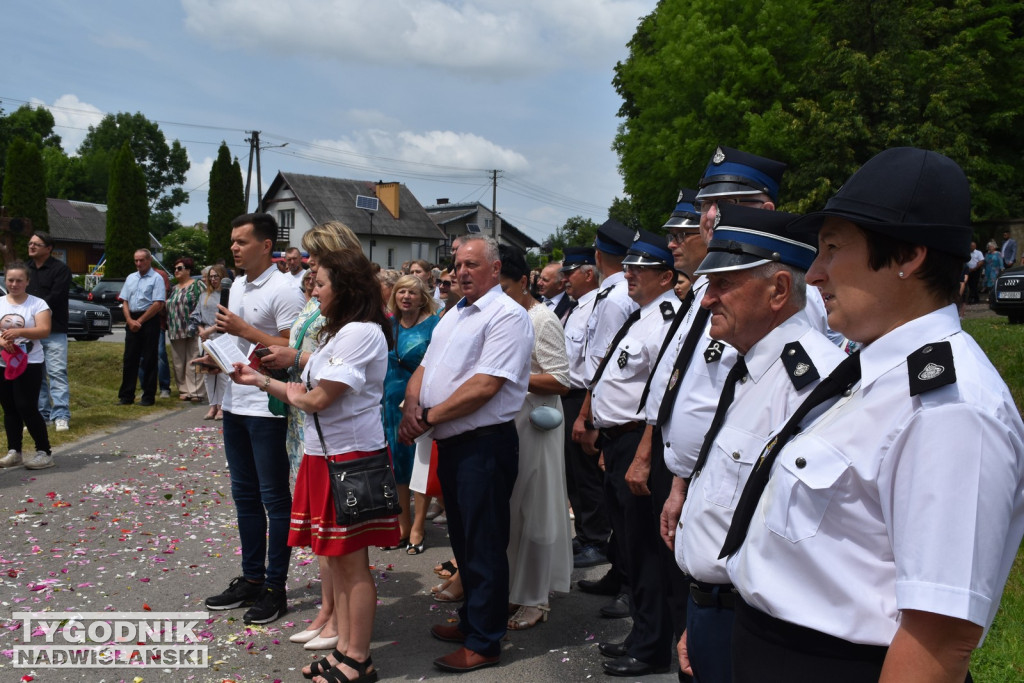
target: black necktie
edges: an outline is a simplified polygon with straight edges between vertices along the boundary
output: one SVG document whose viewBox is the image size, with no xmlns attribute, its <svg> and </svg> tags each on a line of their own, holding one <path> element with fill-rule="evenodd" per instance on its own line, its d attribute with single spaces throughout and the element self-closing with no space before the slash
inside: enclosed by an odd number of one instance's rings
<svg viewBox="0 0 1024 683">
<path fill-rule="evenodd" d="M 605 355 L 598 367 L 596 372 L 590 385 L 591 390 L 596 386 L 604 371 L 611 357 L 613 351 L 629 331 L 630 327 L 641 317 L 641 309 L 638 308 L 630 314 L 609 345 Z"/>
<path fill-rule="evenodd" d="M 752 517 L 770 477 L 772 466 L 778 454 L 789 440 L 801 430 L 800 424 L 811 410 L 827 400 L 848 390 L 860 380 L 861 372 L 858 351 L 842 361 L 829 376 L 820 382 L 779 431 L 764 448 L 745 485 L 732 519 L 719 559 L 727 557 L 740 548 L 747 533 Z"/>
<path fill-rule="evenodd" d="M 578 304 L 578 300 L 571 300 L 569 305 L 563 314 L 560 321 L 564 328 L 569 318 L 573 311 L 577 308 Z"/>
<path fill-rule="evenodd" d="M 702 336 L 710 313 L 709 309 L 700 307 L 697 311 L 679 354 L 673 367 L 659 410 L 657 420 L 657 427 L 664 425 L 671 414 L 685 372 L 693 355 L 698 342 Z"/>
<path fill-rule="evenodd" d="M 727 375 L 716 411 L 701 448 L 695 466 L 691 475 L 691 479 L 696 478 L 706 463 L 713 443 L 718 434 L 724 421 L 728 409 L 733 402 L 735 394 L 735 385 L 740 378 L 747 374 L 747 370 L 743 357 L 738 357 L 735 364 Z"/>
<path fill-rule="evenodd" d="M 656 370 L 680 325 L 683 321 L 693 303 L 695 297 L 692 287 L 688 292 L 681 305 L 677 311 L 673 320 L 664 339 L 655 362 L 652 367 Z M 653 371 L 647 381 L 643 390 L 637 412 L 639 413 L 644 410 L 654 375 Z"/>
</svg>

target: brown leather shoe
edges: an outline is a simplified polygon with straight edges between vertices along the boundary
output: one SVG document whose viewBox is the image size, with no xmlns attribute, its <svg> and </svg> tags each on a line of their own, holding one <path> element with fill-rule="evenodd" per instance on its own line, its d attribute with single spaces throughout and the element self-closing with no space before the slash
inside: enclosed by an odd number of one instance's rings
<svg viewBox="0 0 1024 683">
<path fill-rule="evenodd" d="M 465 635 L 458 629 L 457 625 L 435 625 L 430 628 L 431 635 L 437 639 L 445 642 L 460 643 L 464 643 L 466 639 Z"/>
<path fill-rule="evenodd" d="M 499 664 L 500 656 L 487 657 L 463 647 L 448 655 L 434 660 L 434 665 L 445 671 L 459 673 L 472 671 Z"/>
</svg>

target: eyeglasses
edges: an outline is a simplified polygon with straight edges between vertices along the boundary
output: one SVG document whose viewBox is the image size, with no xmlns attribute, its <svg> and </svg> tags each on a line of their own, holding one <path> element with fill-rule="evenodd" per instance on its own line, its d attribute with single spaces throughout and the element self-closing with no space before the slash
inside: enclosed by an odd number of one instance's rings
<svg viewBox="0 0 1024 683">
<path fill-rule="evenodd" d="M 40 241 L 29 241 L 28 246 L 44 247 L 47 245 L 46 244 Z"/>
<path fill-rule="evenodd" d="M 177 265 L 174 267 L 174 271 L 176 272 L 180 270 L 187 270 L 185 266 L 181 265 Z"/>
<path fill-rule="evenodd" d="M 699 229 L 694 229 L 692 230 L 681 230 L 669 232 L 667 236 L 667 239 L 670 244 L 673 243 L 681 244 L 688 238 L 699 234 Z"/>
<path fill-rule="evenodd" d="M 440 288 L 448 288 L 452 286 L 452 282 L 450 281 L 445 281 L 441 280 L 438 284 Z"/>
<path fill-rule="evenodd" d="M 760 206 L 768 202 L 766 200 L 750 199 L 739 197 L 718 197 L 720 198 L 705 199 L 694 202 L 694 207 L 702 214 L 708 213 L 712 205 L 719 204 L 723 204 L 751 206 Z"/>
</svg>

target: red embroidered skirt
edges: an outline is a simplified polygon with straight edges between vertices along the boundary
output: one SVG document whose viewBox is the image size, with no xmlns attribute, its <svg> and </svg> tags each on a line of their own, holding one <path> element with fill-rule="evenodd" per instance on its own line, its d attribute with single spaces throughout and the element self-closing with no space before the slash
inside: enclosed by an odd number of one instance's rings
<svg viewBox="0 0 1024 683">
<path fill-rule="evenodd" d="M 339 525 L 336 518 L 327 465 L 327 457 L 333 462 L 344 462 L 372 455 L 374 452 L 351 452 L 326 457 L 315 455 L 304 455 L 296 478 L 288 540 L 288 544 L 293 547 L 311 547 L 315 555 L 330 556 L 339 556 L 370 546 L 392 546 L 398 544 L 400 536 L 397 516 L 369 520 L 346 526 Z"/>
</svg>

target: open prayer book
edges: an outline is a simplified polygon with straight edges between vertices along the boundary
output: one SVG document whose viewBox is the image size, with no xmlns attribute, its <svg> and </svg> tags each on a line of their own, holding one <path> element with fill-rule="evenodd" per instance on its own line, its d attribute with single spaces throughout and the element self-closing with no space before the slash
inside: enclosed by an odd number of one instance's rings
<svg viewBox="0 0 1024 683">
<path fill-rule="evenodd" d="M 243 352 L 239 345 L 239 337 L 227 334 L 223 334 L 214 339 L 201 341 L 203 352 L 210 357 L 225 374 L 232 374 L 234 370 L 233 363 L 251 364 L 250 356 L 252 352 L 252 348 L 247 352 Z"/>
</svg>

